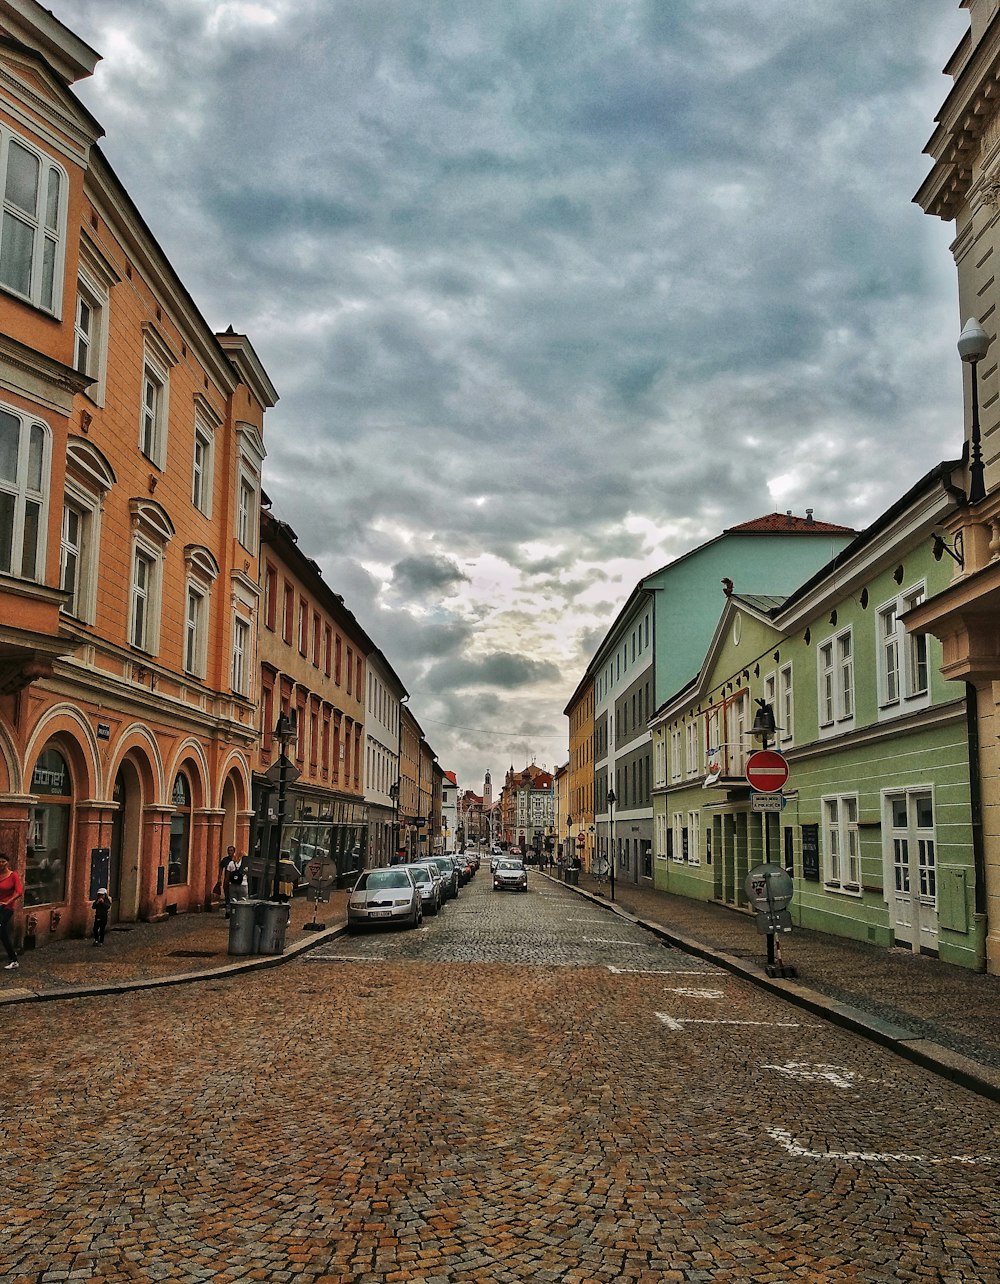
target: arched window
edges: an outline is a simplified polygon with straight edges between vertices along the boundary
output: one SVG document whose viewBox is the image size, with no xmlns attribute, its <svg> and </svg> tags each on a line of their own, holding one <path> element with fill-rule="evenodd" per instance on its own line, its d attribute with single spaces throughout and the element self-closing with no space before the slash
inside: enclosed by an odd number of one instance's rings
<svg viewBox="0 0 1000 1284">
<path fill-rule="evenodd" d="M 176 885 L 186 883 L 188 878 L 188 871 L 191 825 L 191 791 L 186 776 L 179 772 L 175 778 L 171 799 L 174 814 L 171 816 L 168 870 L 168 885 Z"/>
<path fill-rule="evenodd" d="M 72 785 L 66 762 L 56 748 L 47 747 L 39 757 L 32 773 L 31 788 L 39 800 L 30 807 L 25 880 L 24 904 L 29 906 L 59 903 L 66 899 L 69 836 L 72 807 Z"/>
</svg>

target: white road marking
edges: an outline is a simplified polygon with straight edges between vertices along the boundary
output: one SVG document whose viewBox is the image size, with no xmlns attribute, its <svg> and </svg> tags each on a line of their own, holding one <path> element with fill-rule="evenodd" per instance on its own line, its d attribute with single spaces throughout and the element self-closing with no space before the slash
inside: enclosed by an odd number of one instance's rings
<svg viewBox="0 0 1000 1284">
<path fill-rule="evenodd" d="M 800 1026 L 800 1022 L 782 1022 L 726 1019 L 692 1018 L 675 1018 L 666 1013 L 656 1012 L 656 1017 L 671 1030 L 681 1031 L 686 1024 L 704 1024 L 796 1028 Z"/>
<path fill-rule="evenodd" d="M 848 1151 L 816 1151 L 803 1146 L 795 1141 L 792 1134 L 784 1129 L 773 1127 L 767 1129 L 768 1135 L 791 1155 L 805 1158 L 841 1161 L 884 1162 L 908 1162 L 932 1165 L 955 1163 L 968 1165 L 1000 1164 L 1000 1156 L 982 1155 L 954 1155 L 937 1157 L 905 1153 Z"/>
<path fill-rule="evenodd" d="M 621 967 L 606 964 L 606 970 L 614 974 L 633 974 L 679 976 L 698 976 L 702 977 L 717 973 L 718 969 L 683 970 Z"/>
<path fill-rule="evenodd" d="M 849 1069 L 823 1064 L 789 1062 L 782 1065 L 764 1063 L 764 1068 L 771 1068 L 790 1077 L 814 1081 L 822 1081 L 844 1090 L 851 1090 L 855 1088 L 858 1077 L 856 1072 Z"/>
<path fill-rule="evenodd" d="M 720 999 L 724 997 L 724 992 L 720 990 L 703 990 L 690 987 L 667 987 L 668 991 L 687 997 L 711 999 Z"/>
</svg>

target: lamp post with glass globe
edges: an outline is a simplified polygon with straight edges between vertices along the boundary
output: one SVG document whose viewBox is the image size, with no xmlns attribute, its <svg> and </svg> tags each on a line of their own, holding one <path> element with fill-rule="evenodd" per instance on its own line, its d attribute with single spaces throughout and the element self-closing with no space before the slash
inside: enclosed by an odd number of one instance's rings
<svg viewBox="0 0 1000 1284">
<path fill-rule="evenodd" d="M 986 494 L 979 413 L 977 365 L 985 356 L 991 341 L 990 337 L 976 318 L 971 318 L 964 327 L 957 344 L 961 360 L 971 366 L 971 409 L 968 501 L 972 505 L 984 500 Z"/>
<path fill-rule="evenodd" d="M 615 860 L 614 807 L 617 800 L 614 790 L 610 788 L 607 795 L 607 801 L 609 809 L 609 889 L 610 899 L 613 903 L 615 899 Z"/>
</svg>

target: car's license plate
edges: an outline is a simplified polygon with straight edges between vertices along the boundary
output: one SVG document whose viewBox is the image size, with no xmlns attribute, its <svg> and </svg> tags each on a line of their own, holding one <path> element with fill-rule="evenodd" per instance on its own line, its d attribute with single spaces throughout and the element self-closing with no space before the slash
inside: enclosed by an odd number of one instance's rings
<svg viewBox="0 0 1000 1284">
<path fill-rule="evenodd" d="M 391 910 L 371 910 L 369 913 L 369 917 L 391 917 Z"/>
</svg>

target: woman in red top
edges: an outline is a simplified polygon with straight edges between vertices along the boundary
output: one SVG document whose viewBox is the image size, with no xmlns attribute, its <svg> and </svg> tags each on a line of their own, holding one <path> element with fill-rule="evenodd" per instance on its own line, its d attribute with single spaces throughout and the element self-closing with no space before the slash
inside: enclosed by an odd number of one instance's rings
<svg viewBox="0 0 1000 1284">
<path fill-rule="evenodd" d="M 4 970 L 17 969 L 19 965 L 9 930 L 13 918 L 15 902 L 23 895 L 23 883 L 19 874 L 11 868 L 7 857 L 0 853 L 0 942 L 6 950 L 9 960 Z"/>
</svg>

